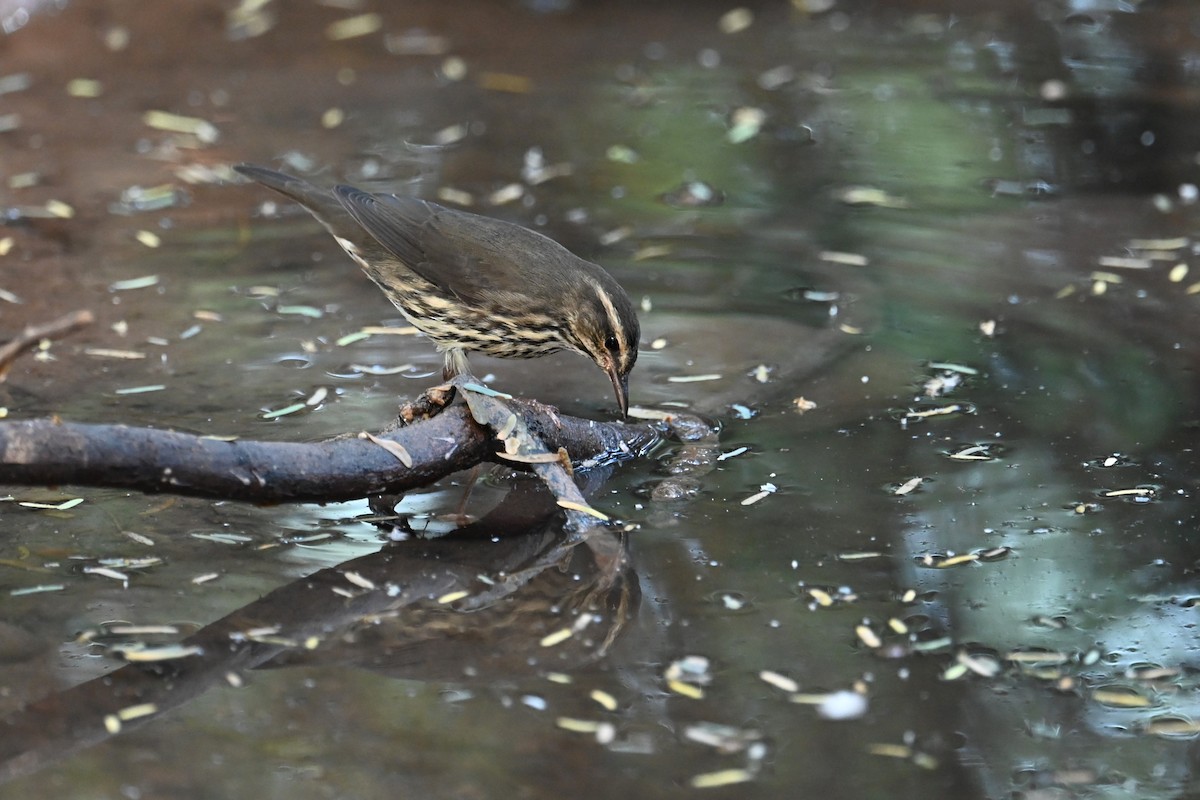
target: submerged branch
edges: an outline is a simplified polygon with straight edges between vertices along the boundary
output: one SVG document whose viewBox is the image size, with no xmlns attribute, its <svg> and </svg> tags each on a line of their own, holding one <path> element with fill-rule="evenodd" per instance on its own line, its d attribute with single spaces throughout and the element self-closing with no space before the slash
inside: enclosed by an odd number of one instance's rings
<svg viewBox="0 0 1200 800">
<path fill-rule="evenodd" d="M 65 315 L 43 325 L 26 327 L 22 332 L 0 347 L 0 383 L 4 380 L 14 361 L 24 352 L 36 346 L 43 340 L 62 338 L 81 328 L 91 324 L 95 318 L 90 310 L 80 310 Z"/>
</svg>

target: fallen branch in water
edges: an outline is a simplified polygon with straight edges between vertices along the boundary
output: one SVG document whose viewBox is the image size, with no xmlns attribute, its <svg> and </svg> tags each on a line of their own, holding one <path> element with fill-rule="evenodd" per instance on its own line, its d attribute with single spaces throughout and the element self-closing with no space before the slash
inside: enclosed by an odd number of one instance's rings
<svg viewBox="0 0 1200 800">
<path fill-rule="evenodd" d="M 171 431 L 115 425 L 76 424 L 50 419 L 0 423 L 0 483 L 20 485 L 83 485 L 236 500 L 264 504 L 295 502 L 336 502 L 385 493 L 398 493 L 422 486 L 487 460 L 501 461 L 502 444 L 488 428 L 475 421 L 466 406 L 456 405 L 429 419 L 380 433 L 376 438 L 397 443 L 412 461 L 408 467 L 395 453 L 366 438 L 345 437 L 316 443 L 299 443 L 226 440 Z M 563 447 L 576 464 L 593 459 L 614 460 L 638 456 L 659 438 L 654 426 L 606 423 L 558 415 L 539 403 L 511 399 L 505 403 L 531 433 L 553 451 Z"/>
</svg>

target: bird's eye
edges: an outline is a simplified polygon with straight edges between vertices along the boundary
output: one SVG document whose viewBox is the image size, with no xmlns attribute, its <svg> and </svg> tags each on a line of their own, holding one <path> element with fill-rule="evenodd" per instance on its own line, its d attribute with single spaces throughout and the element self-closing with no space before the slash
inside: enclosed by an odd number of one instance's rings
<svg viewBox="0 0 1200 800">
<path fill-rule="evenodd" d="M 619 344 L 616 335 L 610 332 L 606 337 L 604 343 L 605 348 L 611 352 L 615 352 L 619 350 Z"/>
</svg>

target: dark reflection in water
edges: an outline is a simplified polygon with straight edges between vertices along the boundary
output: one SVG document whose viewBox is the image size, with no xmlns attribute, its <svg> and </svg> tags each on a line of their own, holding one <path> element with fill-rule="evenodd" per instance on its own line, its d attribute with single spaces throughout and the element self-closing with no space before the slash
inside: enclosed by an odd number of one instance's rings
<svg viewBox="0 0 1200 800">
<path fill-rule="evenodd" d="M 610 619 L 634 615 L 599 661 L 580 653 L 566 683 L 514 668 L 557 618 L 475 615 L 505 637 L 476 651 L 381 624 L 352 625 L 344 648 L 292 669 L 252 672 L 246 689 L 210 691 L 173 713 L 0 790 L 4 797 L 94 794 L 358 796 L 693 796 L 693 780 L 741 780 L 738 796 L 917 797 L 1185 796 L 1193 792 L 1196 442 L 1196 208 L 1200 144 L 1194 101 L 1198 16 L 1193 3 L 821 3 L 729 5 L 411 3 L 346 9 L 317 4 L 56 5 L 4 39 L 0 120 L 4 142 L 0 282 L 0 329 L 13 330 L 78 306 L 94 308 L 102 324 L 15 367 L 0 393 L 11 416 L 47 415 L 299 440 L 380 427 L 438 366 L 432 347 L 398 335 L 337 344 L 364 326 L 398 321 L 387 304 L 304 213 L 220 180 L 229 162 L 276 162 L 319 179 L 420 194 L 540 228 L 614 272 L 642 308 L 643 352 L 630 381 L 634 404 L 696 410 L 721 420 L 720 462 L 672 496 L 654 492 L 664 465 L 687 460 L 686 443 L 624 468 L 593 502 L 627 524 L 643 600 L 622 575 L 594 599 Z M 14 595 L 4 604 L 0 696 L 7 709 L 112 668 L 69 641 L 109 619 L 204 625 L 320 569 L 377 553 L 382 543 L 355 518 L 361 507 L 266 509 L 94 492 L 67 512 L 2 505 L 1 589 L 62 585 L 62 591 Z M 475 364 L 501 387 L 554 403 L 573 414 L 609 415 L 603 377 L 569 358 Z M 161 556 L 125 586 L 70 569 L 74 558 Z M 438 531 L 460 495 L 451 481 L 405 502 Z M 142 115 L 158 108 L 211 122 L 217 140 L 148 127 Z M 865 695 L 864 716 L 833 721 L 821 698 L 838 689 Z M 701 698 L 667 681 L 672 665 L 708 663 Z M 379 28 L 354 38 L 331 39 L 329 24 L 376 12 Z M 262 418 L 325 387 L 328 399 L 291 417 Z M 130 188 L 166 185 L 173 204 L 147 207 Z M 612 740 L 563 727 L 561 719 L 607 723 Z M 57 502 L 75 494 L 12 489 L 15 499 Z M 582 567 L 543 574 L 561 592 Z M 109 287 L 149 274 L 159 283 L 139 290 Z M 480 503 L 499 501 L 504 481 L 476 492 Z M 423 683 L 340 667 L 363 663 Z M 140 359 L 89 355 L 95 349 L 135 351 Z M 47 212 L 52 199 L 71 204 L 70 219 Z"/>
</svg>

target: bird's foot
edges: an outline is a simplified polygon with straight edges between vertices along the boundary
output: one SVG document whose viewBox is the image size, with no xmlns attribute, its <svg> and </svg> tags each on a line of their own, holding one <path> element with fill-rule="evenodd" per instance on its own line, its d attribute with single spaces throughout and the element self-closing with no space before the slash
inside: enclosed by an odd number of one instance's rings
<svg viewBox="0 0 1200 800">
<path fill-rule="evenodd" d="M 399 412 L 399 418 L 402 424 L 408 425 L 421 420 L 429 419 L 435 416 L 454 400 L 456 389 L 452 384 L 443 384 L 428 389 L 415 399 L 401 406 Z"/>
</svg>

